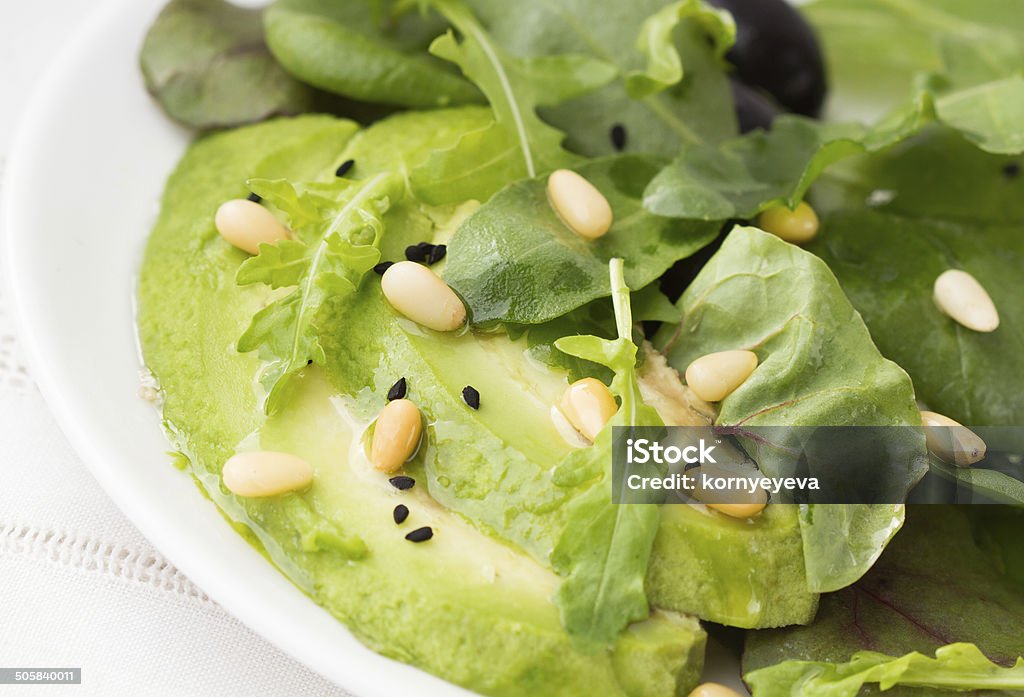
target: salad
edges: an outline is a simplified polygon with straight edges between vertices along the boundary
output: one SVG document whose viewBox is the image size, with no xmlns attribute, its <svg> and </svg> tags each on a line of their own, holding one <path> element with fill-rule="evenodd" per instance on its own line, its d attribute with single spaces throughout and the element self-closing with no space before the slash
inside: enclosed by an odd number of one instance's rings
<svg viewBox="0 0 1024 697">
<path fill-rule="evenodd" d="M 197 133 L 169 180 L 141 267 L 138 294 L 139 340 L 175 459 L 240 534 L 370 648 L 487 696 L 596 695 L 728 697 L 733 690 L 701 679 L 708 634 L 735 651 L 753 696 L 1008 694 L 1024 690 L 1024 233 L 1024 15 L 1013 0 L 820 0 L 795 8 L 779 0 L 520 0 L 278 0 L 258 11 L 214 0 L 170 0 L 150 29 L 139 58 L 147 87 L 168 116 Z M 769 482 L 844 471 L 827 495 L 760 488 L 730 495 L 623 494 L 617 453 L 644 433 L 689 433 L 702 434 L 698 470 L 710 471 L 712 448 Z M 867 434 L 791 458 L 783 440 L 808 428 Z M 689 467 L 656 478 L 685 480 Z"/>
</svg>

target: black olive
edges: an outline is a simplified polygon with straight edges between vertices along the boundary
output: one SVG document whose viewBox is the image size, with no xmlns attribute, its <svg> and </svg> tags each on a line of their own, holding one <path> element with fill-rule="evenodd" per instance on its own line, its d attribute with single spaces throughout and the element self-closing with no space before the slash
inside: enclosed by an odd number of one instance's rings
<svg viewBox="0 0 1024 697">
<path fill-rule="evenodd" d="M 782 111 L 772 100 L 756 90 L 734 79 L 730 79 L 730 85 L 740 132 L 745 133 L 757 129 L 769 130 L 774 119 Z"/>
<path fill-rule="evenodd" d="M 690 257 L 678 261 L 661 276 L 659 284 L 659 288 L 674 304 L 684 291 L 723 243 L 727 232 L 732 228 L 734 223 L 744 221 L 726 221 L 715 240 Z"/>
<path fill-rule="evenodd" d="M 813 117 L 819 116 L 827 89 L 824 63 L 818 42 L 810 26 L 798 11 L 784 0 L 710 0 L 711 4 L 729 11 L 734 17 L 737 27 L 736 43 L 727 56 L 736 69 L 737 78 L 749 85 L 759 87 L 773 96 L 782 106 L 791 111 Z"/>
</svg>

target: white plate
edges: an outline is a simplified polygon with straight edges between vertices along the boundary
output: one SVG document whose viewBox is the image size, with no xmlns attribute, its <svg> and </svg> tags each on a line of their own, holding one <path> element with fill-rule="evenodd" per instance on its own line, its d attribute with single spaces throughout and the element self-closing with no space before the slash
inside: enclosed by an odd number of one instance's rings
<svg viewBox="0 0 1024 697">
<path fill-rule="evenodd" d="M 139 371 L 133 320 L 133 289 L 136 270 L 165 179 L 191 136 L 168 120 L 146 94 L 136 62 L 144 32 L 164 0 L 118 0 L 97 13 L 54 63 L 27 109 L 8 164 L 5 182 L 5 257 L 22 340 L 34 377 L 67 437 L 112 499 L 154 545 L 212 598 L 254 630 L 314 670 L 362 697 L 392 697 L 400 693 L 425 697 L 466 697 L 468 692 L 411 667 L 386 659 L 366 649 L 338 622 L 299 591 L 234 532 L 188 478 L 171 466 L 155 410 L 138 397 Z M 736 683 L 735 667 L 717 660 L 716 678 Z"/>
<path fill-rule="evenodd" d="M 101 485 L 141 532 L 207 594 L 261 635 L 318 672 L 361 697 L 393 697 L 398 694 L 451 697 L 471 694 L 414 668 L 386 659 L 365 648 L 338 622 L 306 597 L 231 529 L 190 480 L 171 466 L 155 410 L 137 396 L 139 381 L 132 301 L 135 273 L 165 179 L 191 136 L 170 123 L 146 94 L 137 65 L 138 50 L 146 29 L 163 0 L 123 0 L 106 5 L 83 29 L 52 66 L 25 113 L 5 174 L 6 262 L 22 340 L 34 377 L 65 433 Z"/>
</svg>

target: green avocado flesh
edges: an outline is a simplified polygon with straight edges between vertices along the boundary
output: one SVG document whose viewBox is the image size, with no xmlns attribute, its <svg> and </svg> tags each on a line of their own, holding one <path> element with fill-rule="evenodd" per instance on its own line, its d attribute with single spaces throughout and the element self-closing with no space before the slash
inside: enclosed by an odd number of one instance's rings
<svg viewBox="0 0 1024 697">
<path fill-rule="evenodd" d="M 186 456 L 198 484 L 234 524 L 294 582 L 375 650 L 487 695 L 684 695 L 699 679 L 705 636 L 693 615 L 742 627 L 771 626 L 810 621 L 817 599 L 806 591 L 795 512 L 779 505 L 753 521 L 736 521 L 700 508 L 666 506 L 648 578 L 652 617 L 627 629 L 613 646 L 595 653 L 578 649 L 563 628 L 551 597 L 560 581 L 546 563 L 562 523 L 564 493 L 549 481 L 551 469 L 571 448 L 553 426 L 549 413 L 567 383 L 564 375 L 528 360 L 524 343 L 510 341 L 504 334 L 431 333 L 397 316 L 381 297 L 378 275 L 369 274 L 357 291 L 319 323 L 327 368 L 310 367 L 301 374 L 274 416 L 264 416 L 258 379 L 261 362 L 255 353 L 238 354 L 234 346 L 255 313 L 280 291 L 235 284 L 235 275 L 246 254 L 229 246 L 215 231 L 212 216 L 222 201 L 247 195 L 246 179 L 258 177 L 309 181 L 330 178 L 340 161 L 356 159 L 355 177 L 407 169 L 435 149 L 491 119 L 486 109 L 467 108 L 394 117 L 362 132 L 352 123 L 318 115 L 278 120 L 203 138 L 191 147 L 168 182 L 159 219 L 147 246 L 139 283 L 139 335 L 146 364 L 160 383 L 165 426 L 176 448 Z M 406 469 L 420 483 L 410 491 L 397 491 L 365 458 L 365 439 L 391 385 L 402 376 L 425 417 L 425 443 Z M 315 469 L 314 483 L 307 491 L 260 499 L 235 497 L 219 481 L 222 464 L 235 452 L 254 449 L 286 451 L 307 459 Z M 424 208 L 407 196 L 387 212 L 381 258 L 399 260 L 406 245 L 424 240 L 443 240 L 473 207 Z M 415 545 L 402 537 L 424 524 L 434 528 L 433 540 Z M 467 384 L 481 392 L 480 410 L 469 409 L 460 395 Z M 403 526 L 394 524 L 391 511 L 401 502 L 412 511 Z"/>
</svg>

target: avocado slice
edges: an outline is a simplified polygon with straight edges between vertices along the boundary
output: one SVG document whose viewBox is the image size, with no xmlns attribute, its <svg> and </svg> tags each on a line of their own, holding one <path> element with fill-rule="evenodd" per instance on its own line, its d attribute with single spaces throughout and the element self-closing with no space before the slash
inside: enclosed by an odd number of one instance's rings
<svg viewBox="0 0 1024 697">
<path fill-rule="evenodd" d="M 393 166 L 491 119 L 486 109 L 466 109 L 398 117 L 360 134 L 353 123 L 317 116 L 284 119 L 206 137 L 191 147 L 168 182 L 159 219 L 147 246 L 139 283 L 139 335 L 145 361 L 161 385 L 163 419 L 172 442 L 188 458 L 195 481 L 233 523 L 295 583 L 344 623 L 369 647 L 484 694 L 517 697 L 523 695 L 619 695 L 661 697 L 685 693 L 695 684 L 701 669 L 705 636 L 695 618 L 664 611 L 628 628 L 614 645 L 595 653 L 579 652 L 563 629 L 550 597 L 559 579 L 542 564 L 449 510 L 421 485 L 400 493 L 367 464 L 362 440 L 391 376 L 374 374 L 371 388 L 337 394 L 338 374 L 347 374 L 344 349 L 353 355 L 389 353 L 356 313 L 342 313 L 328 329 L 332 370 L 307 369 L 274 417 L 263 416 L 255 386 L 261 361 L 253 354 L 238 354 L 233 347 L 252 316 L 274 293 L 255 286 L 237 287 L 233 277 L 245 255 L 220 239 L 213 227 L 213 213 L 223 200 L 246 195 L 244 181 L 254 176 L 307 180 L 330 175 L 341 160 L 356 156 L 358 167 Z M 263 499 L 240 499 L 222 488 L 219 473 L 228 456 L 245 447 L 286 450 L 308 459 L 317 473 L 310 490 Z M 434 221 L 416 206 L 401 204 L 389 213 L 388 230 L 398 230 L 391 245 L 433 229 Z M 418 545 L 402 539 L 407 530 L 431 524 L 436 536 Z M 395 526 L 391 510 L 401 502 L 413 511 L 403 526 Z M 532 388 L 502 397 L 505 404 L 529 403 Z M 410 395 L 423 400 L 428 381 L 411 380 Z M 453 211 L 431 211 L 439 219 L 450 218 Z M 472 350 L 488 351 L 486 340 Z"/>
<path fill-rule="evenodd" d="M 331 379 L 341 392 L 360 394 L 368 421 L 382 407 L 389 387 L 402 376 L 407 379 L 409 394 L 428 418 L 429 444 L 408 467 L 414 474 L 425 473 L 431 494 L 444 505 L 521 548 L 545 565 L 564 525 L 564 505 L 573 491 L 556 486 L 551 479 L 552 467 L 573 449 L 556 428 L 549 414 L 567 385 L 565 375 L 530 361 L 525 340 L 511 341 L 503 334 L 444 335 L 424 330 L 396 317 L 375 287 L 361 294 L 337 321 L 338 330 L 325 341 Z M 807 590 L 801 538 L 795 506 L 772 505 L 754 520 L 737 520 L 706 508 L 681 504 L 664 506 L 645 586 L 651 605 L 746 629 L 810 623 L 817 609 L 818 595 Z M 480 392 L 480 410 L 469 409 L 460 393 L 467 384 Z M 365 332 L 365 341 L 382 341 L 388 348 L 378 354 L 359 350 L 364 341 L 352 338 Z"/>
</svg>

